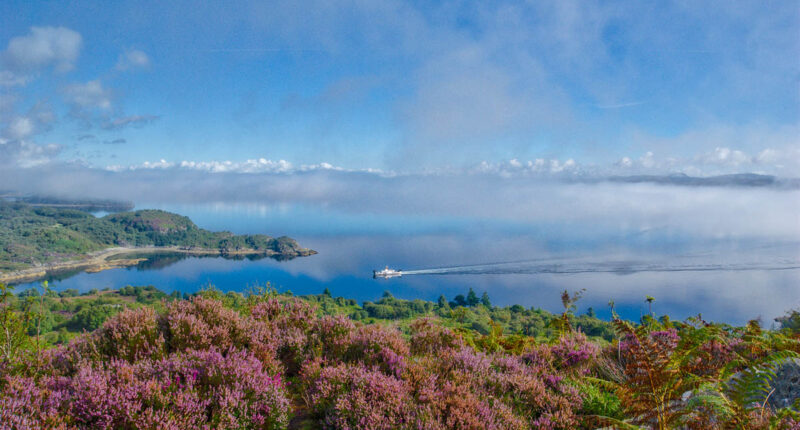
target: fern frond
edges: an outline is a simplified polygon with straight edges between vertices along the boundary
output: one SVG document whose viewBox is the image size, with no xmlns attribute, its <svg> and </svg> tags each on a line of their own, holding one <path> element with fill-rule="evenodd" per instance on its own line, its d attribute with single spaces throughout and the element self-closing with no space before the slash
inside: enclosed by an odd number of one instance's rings
<svg viewBox="0 0 800 430">
<path fill-rule="evenodd" d="M 621 386 L 618 383 L 599 378 L 585 376 L 587 377 L 582 378 L 583 380 L 599 386 L 610 391 L 615 391 Z"/>
<path fill-rule="evenodd" d="M 687 406 L 694 410 L 705 407 L 715 412 L 716 415 L 724 421 L 731 421 L 736 414 L 736 405 L 731 402 L 723 393 L 718 392 L 713 384 L 706 384 L 702 386 L 688 399 Z"/>
<path fill-rule="evenodd" d="M 800 355 L 792 351 L 776 351 L 764 358 L 759 360 L 738 374 L 723 382 L 722 387 L 726 395 L 733 401 L 748 410 L 756 409 L 755 405 L 762 403 L 770 391 L 770 383 L 776 376 L 778 369 L 785 363 L 791 359 L 800 357 Z"/>
</svg>

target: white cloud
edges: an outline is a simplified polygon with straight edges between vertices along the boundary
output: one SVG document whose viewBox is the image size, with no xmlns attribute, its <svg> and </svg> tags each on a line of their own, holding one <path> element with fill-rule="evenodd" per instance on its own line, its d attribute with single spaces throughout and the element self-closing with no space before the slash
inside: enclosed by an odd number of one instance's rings
<svg viewBox="0 0 800 430">
<path fill-rule="evenodd" d="M 103 87 L 102 83 L 98 80 L 94 80 L 81 84 L 72 84 L 66 87 L 64 92 L 69 102 L 80 109 L 91 109 L 110 110 L 112 107 L 112 94 L 110 90 Z"/>
<path fill-rule="evenodd" d="M 358 169 L 348 169 L 325 162 L 314 164 L 304 164 L 296 166 L 285 160 L 272 160 L 263 158 L 251 159 L 240 162 L 227 160 L 221 161 L 214 160 L 210 161 L 196 161 L 186 160 L 178 162 L 170 162 L 164 159 L 153 162 L 147 161 L 139 164 L 129 165 L 116 165 L 106 166 L 105 170 L 118 171 L 133 171 L 138 170 L 167 169 L 174 168 L 178 170 L 207 172 L 220 174 L 225 173 L 251 174 L 255 173 L 268 174 L 289 174 L 309 172 L 322 172 L 326 171 L 335 172 L 362 172 L 385 177 L 392 176 L 393 173 L 374 168 Z"/>
<path fill-rule="evenodd" d="M 148 68 L 150 65 L 150 60 L 146 53 L 140 50 L 130 49 L 120 55 L 115 69 L 122 71 L 140 68 Z"/>
<path fill-rule="evenodd" d="M 492 163 L 485 161 L 472 168 L 467 170 L 468 173 L 474 173 L 494 175 L 507 178 L 521 176 L 550 177 L 570 177 L 584 174 L 584 167 L 571 158 L 564 161 L 557 159 L 539 159 L 522 162 L 517 159 L 512 159 L 506 162 Z"/>
<path fill-rule="evenodd" d="M 35 105 L 25 114 L 21 114 L 11 115 L 10 118 L 5 119 L 0 115 L 0 123 L 5 123 L 0 136 L 9 140 L 21 140 L 29 138 L 35 134 L 48 129 L 55 120 L 55 115 L 47 103 L 40 102 Z M 9 106 L 0 106 L 0 113 L 4 110 L 11 110 L 11 105 L 14 101 L 13 97 L 9 102 Z"/>
<path fill-rule="evenodd" d="M 3 65 L 11 71 L 26 73 L 35 71 L 43 67 L 54 66 L 57 71 L 64 72 L 72 69 L 80 53 L 82 42 L 82 38 L 80 34 L 70 29 L 63 27 L 32 27 L 28 35 L 15 37 L 10 40 L 6 49 L 2 54 Z"/>
<path fill-rule="evenodd" d="M 206 171 L 216 173 L 226 172 L 249 173 L 261 172 L 278 173 L 285 173 L 293 170 L 292 164 L 284 160 L 273 161 L 263 158 L 251 159 L 244 162 L 220 161 L 203 162 L 183 161 L 179 164 L 180 167 L 189 169 Z"/>
<path fill-rule="evenodd" d="M 5 166 L 0 171 L 16 168 L 30 169 L 50 162 L 61 150 L 61 146 L 55 144 L 39 145 L 22 139 L 10 140 L 4 138 L 0 138 L 0 166 Z"/>
<path fill-rule="evenodd" d="M 143 163 L 142 168 L 147 169 L 164 169 L 172 167 L 176 164 L 174 163 L 168 162 L 164 159 L 160 159 L 159 161 L 155 162 L 150 162 L 146 161 Z"/>
<path fill-rule="evenodd" d="M 31 118 L 23 117 L 16 117 L 11 120 L 3 134 L 12 140 L 23 139 L 28 137 L 34 133 L 35 129 L 33 120 Z"/>
<path fill-rule="evenodd" d="M 717 147 L 711 152 L 700 156 L 700 161 L 705 163 L 736 167 L 747 162 L 751 159 L 742 151 L 725 147 Z"/>
<path fill-rule="evenodd" d="M 520 178 L 592 181 L 614 176 L 639 175 L 666 175 L 676 173 L 683 173 L 693 176 L 704 177 L 734 173 L 749 173 L 770 174 L 782 177 L 796 178 L 798 170 L 792 171 L 787 167 L 794 166 L 800 169 L 800 149 L 767 149 L 756 155 L 750 155 L 740 150 L 728 148 L 718 148 L 711 152 L 683 158 L 658 157 L 650 150 L 637 158 L 626 156 L 615 162 L 604 165 L 578 161 L 572 158 L 566 160 L 555 158 L 550 159 L 540 158 L 529 160 L 512 159 L 498 162 L 483 161 L 468 168 L 441 167 L 435 168 L 420 167 L 416 169 L 397 171 L 372 168 L 350 169 L 326 162 L 296 165 L 288 161 L 259 158 L 242 161 L 222 160 L 198 161 L 188 160 L 169 162 L 163 159 L 155 162 L 148 161 L 140 164 L 107 166 L 110 171 L 171 168 L 212 173 L 266 173 L 289 174 L 308 172 L 361 172 L 383 177 L 393 177 L 406 175 L 449 176 L 462 176 L 481 175 L 505 178 Z M 782 171 L 795 174 L 781 175 Z"/>
</svg>

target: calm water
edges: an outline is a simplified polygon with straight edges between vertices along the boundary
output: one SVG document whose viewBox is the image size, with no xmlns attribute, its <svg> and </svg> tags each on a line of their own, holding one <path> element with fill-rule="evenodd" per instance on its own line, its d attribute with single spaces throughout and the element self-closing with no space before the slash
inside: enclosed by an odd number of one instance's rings
<svg viewBox="0 0 800 430">
<path fill-rule="evenodd" d="M 436 300 L 442 293 L 449 299 L 472 288 L 479 294 L 486 290 L 495 305 L 519 304 L 559 311 L 559 291 L 587 289 L 579 305 L 581 312 L 592 306 L 601 317 L 609 317 L 607 302 L 612 299 L 624 317 L 637 318 L 647 309 L 644 299 L 648 294 L 656 298 L 654 310 L 681 319 L 701 312 L 706 319 L 738 324 L 760 316 L 767 324 L 790 308 L 800 307 L 800 246 L 797 242 L 763 243 L 752 240 L 703 240 L 702 244 L 676 232 L 655 230 L 630 232 L 623 227 L 616 231 L 592 232 L 591 226 L 536 225 L 508 222 L 494 222 L 479 219 L 353 215 L 331 212 L 325 213 L 300 207 L 272 207 L 260 205 L 220 205 L 186 206 L 142 205 L 139 207 L 157 207 L 187 215 L 203 228 L 244 233 L 284 234 L 297 238 L 301 245 L 317 250 L 320 254 L 288 261 L 209 258 L 159 257 L 135 267 L 93 273 L 66 274 L 50 281 L 56 289 L 75 288 L 82 291 L 129 285 L 153 285 L 165 291 L 191 292 L 210 284 L 225 291 L 245 291 L 248 287 L 269 282 L 280 290 L 300 294 L 319 293 L 328 287 L 334 295 L 365 300 L 376 300 L 387 290 L 398 298 Z M 386 266 L 406 270 L 455 268 L 388 280 L 372 280 L 372 270 Z"/>
</svg>

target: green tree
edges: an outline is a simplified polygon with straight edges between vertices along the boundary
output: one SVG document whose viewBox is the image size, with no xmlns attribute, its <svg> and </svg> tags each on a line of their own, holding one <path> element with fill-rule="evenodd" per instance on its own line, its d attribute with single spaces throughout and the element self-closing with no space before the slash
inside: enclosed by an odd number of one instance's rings
<svg viewBox="0 0 800 430">
<path fill-rule="evenodd" d="M 29 339 L 26 333 L 26 329 L 29 319 L 29 314 L 21 312 L 16 310 L 14 304 L 14 295 L 12 291 L 13 287 L 0 283 L 0 357 L 6 362 L 14 362 L 19 356 L 19 354 L 24 348 Z"/>
<path fill-rule="evenodd" d="M 443 295 L 441 295 L 439 296 L 437 304 L 439 308 L 446 309 L 450 307 L 445 296 Z"/>
<path fill-rule="evenodd" d="M 491 304 L 490 299 L 487 292 L 483 292 L 482 296 L 481 297 L 481 304 L 482 304 L 488 308 L 491 308 Z"/>
<path fill-rule="evenodd" d="M 466 300 L 468 306 L 473 307 L 479 304 L 481 302 L 480 301 L 477 295 L 472 288 L 470 288 L 467 295 Z"/>
<path fill-rule="evenodd" d="M 81 330 L 92 331 L 102 326 L 103 323 L 111 316 L 118 312 L 118 308 L 108 305 L 96 305 L 81 310 L 70 320 L 69 324 L 73 330 Z"/>
<path fill-rule="evenodd" d="M 797 310 L 790 310 L 783 316 L 775 318 L 775 321 L 780 324 L 781 329 L 786 330 L 792 332 L 800 332 L 800 312 Z"/>
</svg>

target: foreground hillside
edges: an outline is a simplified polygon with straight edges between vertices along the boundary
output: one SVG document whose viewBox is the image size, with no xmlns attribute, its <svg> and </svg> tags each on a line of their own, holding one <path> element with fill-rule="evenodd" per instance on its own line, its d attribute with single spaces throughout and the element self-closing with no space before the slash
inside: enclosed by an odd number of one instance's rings
<svg viewBox="0 0 800 430">
<path fill-rule="evenodd" d="M 755 321 L 746 327 L 730 327 L 693 320 L 685 322 L 646 318 L 639 324 L 616 320 L 599 326 L 614 326 L 617 335 L 610 342 L 589 338 L 575 327 L 574 296 L 564 295 L 565 312 L 561 315 L 547 314 L 548 338 L 539 340 L 493 323 L 486 335 L 467 327 L 465 320 L 484 314 L 501 315 L 512 308 L 496 308 L 487 303 L 423 303 L 418 317 L 401 317 L 390 324 L 351 301 L 326 294 L 297 298 L 268 291 L 246 295 L 208 290 L 191 297 L 167 296 L 152 288 L 128 287 L 118 292 L 92 292 L 87 300 L 128 297 L 129 308 L 111 317 L 101 327 L 54 348 L 45 348 L 38 335 L 46 300 L 77 301 L 81 296 L 27 293 L 21 298 L 3 292 L 1 316 L 0 423 L 9 428 L 173 428 L 488 429 L 663 428 L 798 428 L 800 415 L 780 383 L 800 349 L 792 313 L 783 332 L 763 331 Z M 415 305 L 386 296 L 385 309 L 413 309 Z M 523 309 L 524 321 L 533 320 L 535 312 Z"/>
<path fill-rule="evenodd" d="M 160 210 L 145 210 L 117 213 L 98 218 L 84 211 L 55 207 L 44 207 L 15 203 L 0 203 L 0 271 L 12 271 L 45 264 L 85 258 L 91 253 L 114 247 L 179 247 L 185 251 L 213 251 L 223 255 L 247 253 L 291 257 L 310 254 L 314 252 L 300 247 L 295 240 L 287 237 L 274 238 L 264 235 L 235 235 L 229 232 L 212 232 L 198 227 L 189 218 Z"/>
</svg>

